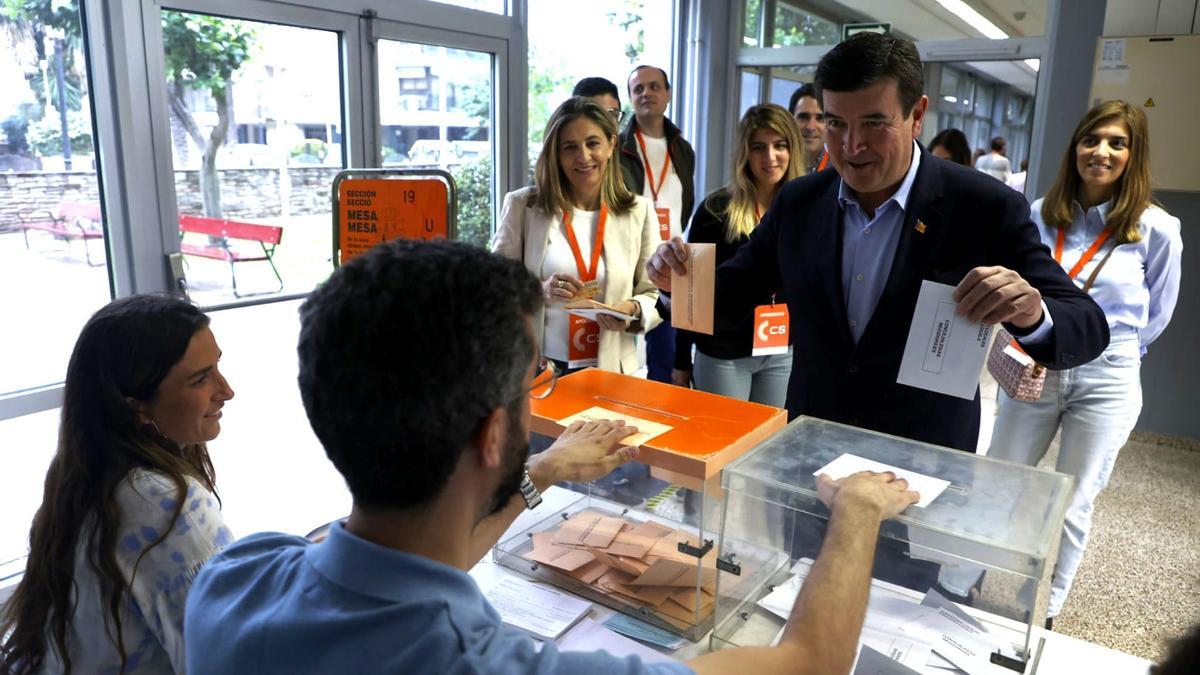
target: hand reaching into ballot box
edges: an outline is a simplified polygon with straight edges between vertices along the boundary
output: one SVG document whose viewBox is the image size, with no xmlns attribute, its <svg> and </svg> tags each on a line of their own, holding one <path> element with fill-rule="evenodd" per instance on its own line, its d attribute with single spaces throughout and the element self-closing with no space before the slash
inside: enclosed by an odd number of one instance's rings
<svg viewBox="0 0 1200 675">
<path fill-rule="evenodd" d="M 688 258 L 687 245 L 681 237 L 675 236 L 670 240 L 659 245 L 655 252 L 646 263 L 646 271 L 649 278 L 654 285 L 665 292 L 671 292 L 671 278 L 672 270 L 681 275 L 687 275 L 686 262 Z"/>
<path fill-rule="evenodd" d="M 817 477 L 817 489 L 819 498 L 832 510 L 846 508 L 858 510 L 864 508 L 878 512 L 879 521 L 886 520 L 900 514 L 910 505 L 919 501 L 919 493 L 909 490 L 907 481 L 890 472 L 880 472 L 862 471 L 834 481 L 828 475 L 822 474 Z"/>
<path fill-rule="evenodd" d="M 559 481 L 587 482 L 603 477 L 619 466 L 638 457 L 638 447 L 620 446 L 621 440 L 638 432 L 637 428 L 622 421 L 599 420 L 595 421 L 580 421 L 573 423 L 561 434 L 551 447 L 529 459 L 529 473 L 536 486 L 542 490 Z"/>
<path fill-rule="evenodd" d="M 957 310 L 960 315 L 968 317 L 971 322 L 992 325 L 1003 322 L 1009 322 L 1022 329 L 1035 327 L 1042 318 L 1041 293 L 1016 272 L 1004 267 L 994 266 L 990 267 L 977 267 L 969 271 L 955 289 L 954 298 L 959 303 Z"/>
</svg>

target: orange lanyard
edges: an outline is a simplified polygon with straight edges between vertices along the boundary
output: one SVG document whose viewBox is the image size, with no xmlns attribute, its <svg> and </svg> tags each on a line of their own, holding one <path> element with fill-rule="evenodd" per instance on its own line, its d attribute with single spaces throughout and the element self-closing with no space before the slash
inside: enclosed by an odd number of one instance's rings
<svg viewBox="0 0 1200 675">
<path fill-rule="evenodd" d="M 1068 272 L 1068 276 L 1073 279 L 1081 272 L 1084 267 L 1094 256 L 1111 235 L 1111 230 L 1105 228 L 1084 253 L 1079 260 Z M 1060 264 L 1062 263 L 1062 256 L 1066 234 L 1066 228 L 1059 227 L 1058 231 L 1054 256 L 1056 261 Z"/>
<path fill-rule="evenodd" d="M 649 184 L 654 202 L 657 206 L 658 198 L 658 194 L 665 182 L 666 175 L 670 164 L 669 148 L 665 155 L 657 186 L 655 185 L 652 167 L 651 167 L 645 142 L 640 129 L 635 128 L 635 134 L 640 147 L 647 180 Z"/>
<path fill-rule="evenodd" d="M 823 171 L 827 167 L 828 163 L 828 153 L 823 151 L 822 157 L 817 167 L 816 171 Z"/>
<path fill-rule="evenodd" d="M 607 217 L 607 206 L 602 203 L 600 211 L 595 240 L 592 251 L 590 269 L 585 267 L 581 251 L 572 226 L 572 217 L 569 210 L 563 209 L 563 220 L 569 244 L 575 259 L 580 278 L 584 282 L 595 280 L 598 269 L 598 263 L 601 256 Z"/>
</svg>

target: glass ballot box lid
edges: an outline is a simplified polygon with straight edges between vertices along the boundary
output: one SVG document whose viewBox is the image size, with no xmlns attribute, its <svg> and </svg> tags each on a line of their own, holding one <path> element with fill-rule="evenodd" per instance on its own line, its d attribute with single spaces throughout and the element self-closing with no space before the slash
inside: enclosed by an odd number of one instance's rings
<svg viewBox="0 0 1200 675">
<path fill-rule="evenodd" d="M 891 467 L 921 493 L 921 501 L 881 525 L 874 565 L 870 607 L 862 644 L 870 647 L 869 635 L 885 650 L 897 640 L 918 646 L 909 666 L 934 664 L 974 672 L 1025 672 L 1038 645 L 1029 645 L 1030 626 L 1044 622 L 1050 581 L 1073 477 L 808 417 L 801 417 L 724 468 L 722 479 L 724 498 L 717 558 L 741 571 L 719 573 L 712 648 L 770 644 L 780 633 L 792 604 L 820 547 L 830 511 L 816 494 L 817 472 L 838 478 L 858 470 Z M 975 632 L 970 642 L 953 630 Z M 965 653 L 943 654 L 961 647 Z"/>
</svg>

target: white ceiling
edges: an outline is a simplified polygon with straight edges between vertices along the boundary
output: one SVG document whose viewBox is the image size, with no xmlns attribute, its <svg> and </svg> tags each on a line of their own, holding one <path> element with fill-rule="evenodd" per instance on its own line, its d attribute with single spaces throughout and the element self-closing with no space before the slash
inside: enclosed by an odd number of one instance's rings
<svg viewBox="0 0 1200 675">
<path fill-rule="evenodd" d="M 983 34 L 933 0 L 839 0 L 840 4 L 878 20 L 893 23 L 893 29 L 917 40 L 942 40 L 983 37 Z M 1043 34 L 1048 0 L 965 0 L 966 3 L 1012 37 L 1037 36 Z"/>
</svg>

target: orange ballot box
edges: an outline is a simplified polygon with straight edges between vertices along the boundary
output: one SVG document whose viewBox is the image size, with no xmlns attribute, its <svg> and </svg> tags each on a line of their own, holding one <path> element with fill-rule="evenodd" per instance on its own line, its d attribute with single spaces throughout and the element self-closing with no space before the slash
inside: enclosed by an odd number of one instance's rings
<svg viewBox="0 0 1200 675">
<path fill-rule="evenodd" d="M 655 476 L 673 483 L 693 488 L 719 474 L 721 468 L 785 426 L 787 422 L 786 410 L 591 368 L 562 377 L 548 398 L 531 400 L 534 432 L 556 437 L 575 419 L 621 419 L 638 427 L 639 433 L 627 439 L 626 444 L 641 446 L 639 461 L 650 466 Z"/>
</svg>

